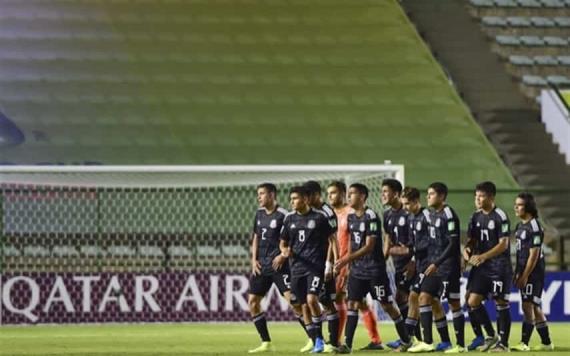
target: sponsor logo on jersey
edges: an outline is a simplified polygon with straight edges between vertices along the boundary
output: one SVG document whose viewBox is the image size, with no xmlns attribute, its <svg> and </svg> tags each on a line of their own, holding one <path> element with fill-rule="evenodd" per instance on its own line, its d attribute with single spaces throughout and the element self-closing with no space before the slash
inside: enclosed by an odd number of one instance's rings
<svg viewBox="0 0 570 356">
<path fill-rule="evenodd" d="M 311 220 L 313 219 L 309 220 L 307 227 L 310 229 L 316 228 L 315 227 L 316 225 L 315 220 Z"/>
</svg>

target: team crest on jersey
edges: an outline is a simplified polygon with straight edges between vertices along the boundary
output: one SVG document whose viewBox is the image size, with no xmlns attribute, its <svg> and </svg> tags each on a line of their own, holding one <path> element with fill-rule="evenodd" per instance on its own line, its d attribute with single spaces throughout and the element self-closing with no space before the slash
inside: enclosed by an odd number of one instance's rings
<svg viewBox="0 0 570 356">
<path fill-rule="evenodd" d="M 406 221 L 405 217 L 401 216 L 399 219 L 398 225 L 400 226 L 404 226 Z"/>
<path fill-rule="evenodd" d="M 419 231 L 420 231 L 422 226 L 421 222 L 418 221 L 416 225 L 416 230 Z"/>
<path fill-rule="evenodd" d="M 365 230 L 365 226 L 364 222 L 361 222 L 359 226 L 359 231 L 364 232 Z"/>
<path fill-rule="evenodd" d="M 316 228 L 315 227 L 316 225 L 315 220 L 309 220 L 307 227 L 310 229 Z"/>
<path fill-rule="evenodd" d="M 480 223 L 478 221 L 476 226 L 479 227 L 480 227 Z"/>
<path fill-rule="evenodd" d="M 494 220 L 490 220 L 488 224 L 488 229 L 490 230 L 494 230 L 495 228 L 495 224 Z"/>
<path fill-rule="evenodd" d="M 297 227 L 295 226 L 297 225 L 293 224 L 289 227 L 293 229 Z"/>
<path fill-rule="evenodd" d="M 275 229 L 277 226 L 277 222 L 274 218 L 273 220 L 271 220 L 270 224 L 270 228 Z"/>
<path fill-rule="evenodd" d="M 260 225 L 261 223 L 259 219 L 257 222 L 257 225 Z"/>
<path fill-rule="evenodd" d="M 523 230 L 520 235 L 520 239 L 523 240 L 527 239 L 526 238 L 526 232 L 527 231 Z"/>
<path fill-rule="evenodd" d="M 437 227 L 440 227 L 441 223 L 441 219 L 439 218 L 438 218 L 435 223 L 436 228 Z"/>
</svg>

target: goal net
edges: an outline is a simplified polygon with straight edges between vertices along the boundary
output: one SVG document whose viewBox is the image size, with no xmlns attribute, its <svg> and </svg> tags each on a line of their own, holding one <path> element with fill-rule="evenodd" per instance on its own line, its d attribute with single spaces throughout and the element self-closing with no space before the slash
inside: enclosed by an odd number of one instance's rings
<svg viewBox="0 0 570 356">
<path fill-rule="evenodd" d="M 251 230 L 257 205 L 255 188 L 260 183 L 271 182 L 277 185 L 280 205 L 288 209 L 288 189 L 311 179 L 321 182 L 326 200 L 326 186 L 333 180 L 365 183 L 370 189 L 369 206 L 381 213 L 380 191 L 382 178 L 393 177 L 403 182 L 404 170 L 400 165 L 370 165 L 364 166 L 124 166 L 61 167 L 29 166 L 0 167 L 0 298 L 0 324 L 50 323 L 189 321 L 214 321 L 247 320 L 247 299 Z M 275 319 L 289 320 L 291 315 L 273 289 L 264 304 Z"/>
</svg>

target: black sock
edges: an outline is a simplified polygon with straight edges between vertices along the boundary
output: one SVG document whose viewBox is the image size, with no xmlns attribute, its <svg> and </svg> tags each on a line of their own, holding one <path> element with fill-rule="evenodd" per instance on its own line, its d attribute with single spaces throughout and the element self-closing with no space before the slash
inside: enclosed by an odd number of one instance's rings
<svg viewBox="0 0 570 356">
<path fill-rule="evenodd" d="M 312 337 L 307 329 L 306 325 L 305 325 L 303 316 L 299 316 L 297 317 L 298 321 L 302 327 L 309 338 Z"/>
<path fill-rule="evenodd" d="M 399 317 L 393 320 L 399 337 L 402 342 L 406 344 L 410 342 L 410 336 L 407 331 L 405 323 L 403 318 L 401 314 Z"/>
<path fill-rule="evenodd" d="M 263 312 L 253 317 L 252 320 L 253 321 L 258 333 L 260 336 L 262 341 L 267 342 L 271 341 L 268 330 L 267 326 L 267 322 L 265 316 Z"/>
<path fill-rule="evenodd" d="M 328 326 L 329 336 L 329 341 L 331 345 L 337 347 L 338 345 L 338 339 L 339 321 L 339 317 L 337 312 L 334 313 L 329 315 L 327 315 Z"/>
<path fill-rule="evenodd" d="M 502 346 L 509 347 L 508 342 L 510 334 L 511 322 L 510 307 L 507 303 L 507 305 L 497 305 L 498 320 L 500 321 L 498 324 L 498 330 Z"/>
<path fill-rule="evenodd" d="M 357 325 L 358 325 L 358 310 L 350 310 L 350 308 L 347 312 L 347 318 L 345 336 L 345 342 L 347 346 L 351 349 L 352 349 L 353 339 Z"/>
<path fill-rule="evenodd" d="M 442 342 L 446 342 L 451 343 L 450 339 L 446 317 L 444 316 L 443 318 L 436 320 L 435 321 L 436 327 L 440 336 Z"/>
<path fill-rule="evenodd" d="M 482 330 L 481 325 L 477 319 L 477 317 L 473 309 L 469 309 L 469 314 L 470 322 L 473 332 L 474 333 L 476 337 L 483 337 L 483 333 Z"/>
<path fill-rule="evenodd" d="M 495 335 L 495 331 L 486 309 L 484 305 L 480 304 L 480 305 L 471 311 L 474 313 L 479 324 L 484 328 L 486 332 L 488 337 L 494 337 Z"/>
<path fill-rule="evenodd" d="M 408 334 L 410 337 L 413 336 L 418 336 L 418 329 L 419 331 L 418 325 L 419 321 L 416 319 L 414 319 L 409 317 L 407 318 L 406 318 L 405 322 L 407 329 Z M 421 341 L 421 337 L 417 339 Z"/>
<path fill-rule="evenodd" d="M 316 337 L 316 327 L 314 324 L 310 323 L 305 326 L 307 331 L 308 336 L 310 337 L 314 344 Z"/>
<path fill-rule="evenodd" d="M 551 343 L 551 339 L 550 339 L 548 326 L 546 321 L 541 321 L 543 322 L 537 322 L 535 326 L 537 331 L 540 336 L 542 344 L 546 345 L 550 345 Z"/>
<path fill-rule="evenodd" d="M 432 328 L 433 316 L 432 309 L 431 305 L 425 305 L 419 307 L 420 315 L 420 321 L 423 332 L 424 338 L 424 342 L 428 344 L 433 344 Z"/>
<path fill-rule="evenodd" d="M 316 327 L 316 331 L 315 335 L 317 339 L 318 338 L 323 339 L 322 330 L 322 315 L 318 315 L 320 316 L 313 316 L 312 318 L 312 322 Z"/>
<path fill-rule="evenodd" d="M 462 309 L 460 309 L 454 312 L 453 313 L 453 321 L 454 329 L 456 337 L 456 342 L 459 346 L 464 347 L 465 347 L 465 336 L 464 338 L 465 321 L 464 314 Z"/>
<path fill-rule="evenodd" d="M 398 306 L 401 315 L 404 320 L 407 319 L 408 311 L 409 307 L 407 303 L 399 305 Z"/>
<path fill-rule="evenodd" d="M 522 333 L 521 340 L 524 344 L 528 345 L 534 328 L 534 323 L 525 319 L 522 324 Z"/>
</svg>

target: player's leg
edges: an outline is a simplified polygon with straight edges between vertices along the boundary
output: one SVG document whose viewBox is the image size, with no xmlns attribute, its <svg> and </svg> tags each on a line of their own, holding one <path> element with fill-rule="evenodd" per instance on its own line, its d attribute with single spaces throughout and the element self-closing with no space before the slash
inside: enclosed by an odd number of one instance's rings
<svg viewBox="0 0 570 356">
<path fill-rule="evenodd" d="M 346 278 L 346 274 L 342 272 L 337 276 L 336 281 L 336 292 L 335 305 L 339 318 L 338 340 L 341 340 L 344 333 L 344 328 L 346 324 L 347 318 L 347 312 L 348 308 L 345 289 Z"/>
<path fill-rule="evenodd" d="M 490 351 L 496 351 L 500 352 L 509 350 L 509 342 L 511 323 L 510 305 L 509 301 L 512 277 L 511 273 L 507 273 L 492 281 L 492 286 L 491 293 L 496 303 L 497 317 L 497 329 L 500 340 Z"/>
<path fill-rule="evenodd" d="M 420 287 L 420 292 L 418 300 L 420 318 L 420 322 L 423 332 L 423 341 L 418 343 L 409 349 L 408 351 L 413 353 L 424 352 L 430 352 L 435 350 L 433 343 L 432 325 L 433 321 L 433 313 L 432 304 L 434 300 L 439 300 L 439 294 L 441 290 L 441 280 L 439 277 L 431 275 L 425 277 Z"/>
<path fill-rule="evenodd" d="M 329 338 L 329 344 L 326 345 L 325 352 L 334 352 L 338 344 L 339 316 L 335 305 L 336 293 L 336 283 L 334 277 L 324 283 L 323 289 L 319 297 L 319 301 L 323 307 L 323 312 L 326 316 L 328 326 Z"/>
<path fill-rule="evenodd" d="M 267 325 L 265 314 L 261 309 L 261 300 L 267 293 L 273 282 L 270 276 L 257 275 L 251 277 L 250 284 L 250 291 L 248 299 L 248 304 L 251 317 L 257 331 L 261 339 L 262 343 L 259 347 L 249 350 L 249 353 L 255 353 L 272 351 L 271 340 Z"/>
<path fill-rule="evenodd" d="M 468 304 L 469 297 L 473 280 L 475 277 L 476 269 L 473 267 L 469 273 L 466 289 L 465 303 L 464 304 L 465 308 L 468 312 L 469 317 L 471 326 L 475 337 L 472 341 L 467 347 L 468 351 L 472 351 L 483 345 L 485 340 L 481 324 L 473 313 L 471 309 Z"/>
<path fill-rule="evenodd" d="M 538 345 L 532 348 L 534 352 L 535 351 L 549 351 L 554 350 L 554 345 L 551 340 L 548 327 L 546 318 L 544 314 L 540 305 L 534 305 L 535 325 L 537 332 L 540 336 L 541 340 L 541 344 Z"/>
<path fill-rule="evenodd" d="M 434 298 L 431 305 L 432 307 L 433 318 L 436 326 L 436 329 L 440 337 L 440 343 L 437 343 L 436 350 L 446 350 L 452 347 L 446 315 L 446 313 L 441 302 L 440 298 Z"/>
<path fill-rule="evenodd" d="M 359 309 L 362 315 L 362 319 L 367 332 L 370 339 L 370 343 L 362 349 L 379 350 L 384 349 L 379 333 L 376 315 L 374 309 L 370 306 L 368 304 L 364 298 L 363 301 L 359 305 Z"/>
<path fill-rule="evenodd" d="M 421 331 L 418 326 L 419 322 L 419 300 L 418 302 L 419 295 L 416 290 L 412 290 L 409 295 L 408 299 L 408 303 L 409 307 L 408 315 L 405 321 L 409 336 L 414 336 L 420 341 L 422 340 L 421 335 Z"/>
<path fill-rule="evenodd" d="M 323 351 L 325 345 L 322 332 L 322 311 L 319 302 L 319 294 L 323 286 L 323 276 L 310 275 L 308 280 L 309 286 L 307 293 L 307 303 L 311 316 L 312 326 L 314 329 L 314 346 L 312 352 L 318 353 Z"/>
<path fill-rule="evenodd" d="M 296 296 L 291 291 L 291 278 L 288 268 L 278 273 L 273 274 L 273 282 L 277 287 L 282 296 L 288 301 L 295 316 L 305 333 L 309 336 L 307 331 L 303 314 L 303 309 L 301 304 L 297 303 Z"/>
<path fill-rule="evenodd" d="M 404 319 L 400 311 L 395 304 L 393 299 L 388 277 L 385 272 L 381 276 L 370 281 L 370 293 L 372 298 L 379 301 L 383 310 L 387 313 L 394 322 L 396 330 L 401 341 L 400 350 L 404 352 L 411 346 L 411 336 L 408 335 Z"/>
<path fill-rule="evenodd" d="M 483 304 L 483 302 L 488 294 L 492 292 L 493 284 L 492 280 L 482 273 L 476 273 L 472 281 L 469 297 L 467 300 L 468 307 L 470 312 L 470 318 L 473 318 L 474 322 L 480 324 L 485 329 L 487 336 L 484 340 L 483 345 L 478 346 L 477 350 L 485 352 L 495 345 L 500 340 L 496 334 L 486 308 Z"/>
<path fill-rule="evenodd" d="M 518 344 L 511 347 L 511 350 L 516 351 L 530 351 L 529 343 L 532 333 L 534 329 L 534 322 L 535 318 L 534 311 L 534 307 L 533 303 L 529 300 L 523 300 L 522 303 L 523 316 L 523 320 L 521 334 L 521 342 Z"/>
<path fill-rule="evenodd" d="M 534 305 L 534 312 L 535 328 L 541 339 L 541 343 L 531 348 L 534 351 L 547 351 L 554 350 L 554 345 L 551 340 L 546 318 L 541 307 L 541 298 L 544 285 L 544 274 L 534 275 L 531 274 L 528 284 L 532 284 L 532 301 Z"/>
<path fill-rule="evenodd" d="M 348 285 L 348 310 L 344 345 L 339 348 L 339 353 L 349 353 L 352 351 L 354 335 L 358 324 L 358 310 L 360 301 L 362 301 L 368 292 L 368 286 L 367 281 L 359 279 L 349 276 Z"/>
<path fill-rule="evenodd" d="M 409 290 L 410 284 L 403 272 L 399 271 L 396 272 L 394 277 L 395 279 L 396 291 L 395 296 L 395 300 L 403 319 L 406 320 L 408 312 L 408 300 Z M 387 346 L 393 349 L 399 348 L 400 344 L 400 340 L 396 340 L 391 342 L 387 343 Z"/>
</svg>

